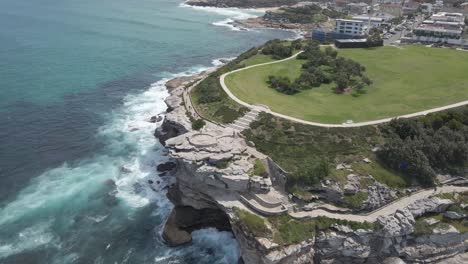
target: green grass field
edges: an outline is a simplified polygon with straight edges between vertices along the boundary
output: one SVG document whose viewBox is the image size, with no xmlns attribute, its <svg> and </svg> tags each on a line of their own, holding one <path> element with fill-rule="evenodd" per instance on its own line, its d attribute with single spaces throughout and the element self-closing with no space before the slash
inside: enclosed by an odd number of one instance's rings
<svg viewBox="0 0 468 264">
<path fill-rule="evenodd" d="M 252 104 L 264 104 L 269 106 L 273 111 L 310 121 L 329 123 L 341 123 L 347 120 L 351 120 L 355 122 L 372 120 L 413 113 L 462 101 L 468 100 L 468 52 L 454 50 L 430 48 L 419 46 L 406 46 L 402 49 L 391 47 L 385 47 L 369 49 L 345 49 L 339 51 L 339 56 L 350 58 L 364 65 L 367 69 L 366 74 L 373 82 L 365 94 L 355 98 L 352 93 L 342 94 L 333 93 L 334 84 L 326 85 L 301 92 L 294 95 L 286 95 L 269 88 L 266 82 L 269 75 L 287 76 L 293 80 L 300 75 L 302 61 L 294 59 L 282 63 L 262 66 L 235 73 L 226 77 L 226 83 L 230 90 L 240 99 Z M 249 65 L 268 61 L 268 59 L 257 55 L 245 63 Z"/>
</svg>

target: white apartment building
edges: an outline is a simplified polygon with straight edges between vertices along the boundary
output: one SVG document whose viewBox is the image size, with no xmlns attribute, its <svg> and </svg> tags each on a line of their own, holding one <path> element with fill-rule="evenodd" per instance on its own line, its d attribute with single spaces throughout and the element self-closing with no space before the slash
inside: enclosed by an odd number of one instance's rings
<svg viewBox="0 0 468 264">
<path fill-rule="evenodd" d="M 364 22 L 368 25 L 370 24 L 370 27 L 380 27 L 384 22 L 385 24 L 386 19 L 382 17 L 368 16 L 354 16 L 353 15 L 352 20 L 356 20 Z"/>
<path fill-rule="evenodd" d="M 352 36 L 361 36 L 366 34 L 368 26 L 367 27 L 367 22 L 360 21 L 358 20 L 340 19 L 336 19 L 336 24 L 335 31 L 336 33 L 345 34 Z"/>
<path fill-rule="evenodd" d="M 430 19 L 431 20 L 436 21 L 455 22 L 459 23 L 460 25 L 464 25 L 464 15 L 461 13 L 454 13 L 442 12 L 438 12 L 440 13 L 433 14 Z"/>
</svg>

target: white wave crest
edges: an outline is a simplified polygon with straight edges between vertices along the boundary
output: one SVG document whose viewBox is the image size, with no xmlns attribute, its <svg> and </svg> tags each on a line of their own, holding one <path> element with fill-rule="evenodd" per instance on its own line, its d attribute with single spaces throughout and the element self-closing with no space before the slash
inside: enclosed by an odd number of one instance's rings
<svg viewBox="0 0 468 264">
<path fill-rule="evenodd" d="M 213 22 L 212 25 L 226 27 L 234 31 L 249 31 L 249 29 L 244 27 L 240 27 L 235 25 L 235 21 L 239 20 L 243 20 L 247 19 L 261 16 L 265 14 L 265 10 L 253 9 L 227 8 L 208 7 L 194 6 L 188 5 L 183 3 L 179 6 L 186 8 L 191 8 L 197 10 L 211 13 L 223 16 L 228 18 L 219 21 Z"/>
</svg>

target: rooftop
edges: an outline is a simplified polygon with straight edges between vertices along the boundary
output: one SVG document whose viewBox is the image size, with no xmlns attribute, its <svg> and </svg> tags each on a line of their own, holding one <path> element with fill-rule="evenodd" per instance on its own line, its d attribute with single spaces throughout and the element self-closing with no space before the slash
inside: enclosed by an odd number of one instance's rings
<svg viewBox="0 0 468 264">
<path fill-rule="evenodd" d="M 335 42 L 342 43 L 363 43 L 367 42 L 367 39 L 339 39 L 334 41 L 337 41 Z"/>
</svg>

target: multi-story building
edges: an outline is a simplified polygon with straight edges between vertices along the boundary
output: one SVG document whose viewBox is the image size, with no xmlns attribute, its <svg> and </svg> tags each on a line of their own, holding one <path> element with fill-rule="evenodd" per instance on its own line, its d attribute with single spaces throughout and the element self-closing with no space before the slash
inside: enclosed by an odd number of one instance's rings
<svg viewBox="0 0 468 264">
<path fill-rule="evenodd" d="M 378 27 L 382 26 L 382 24 L 386 22 L 386 18 L 388 17 L 382 17 L 368 16 L 362 15 L 364 16 L 353 16 L 352 19 L 353 20 L 365 22 L 372 28 L 373 27 Z"/>
<path fill-rule="evenodd" d="M 346 34 L 350 36 L 362 36 L 366 34 L 368 29 L 368 22 L 364 22 L 359 20 L 341 19 L 336 19 L 336 23 L 335 32 L 338 33 L 342 34 Z"/>
<path fill-rule="evenodd" d="M 436 14 L 434 14 L 432 15 L 430 19 L 430 20 L 440 22 L 440 21 L 451 22 L 455 22 L 459 24 L 460 25 L 464 25 L 464 15 L 461 13 L 452 13 L 444 12 L 440 12 Z"/>
<path fill-rule="evenodd" d="M 450 13 L 443 12 L 432 15 L 430 20 L 425 20 L 421 25 L 417 27 L 413 30 L 412 39 L 414 41 L 433 43 L 444 43 L 457 45 L 461 45 L 463 41 L 462 35 L 464 30 L 464 18 L 463 14 L 459 13 Z"/>
</svg>

